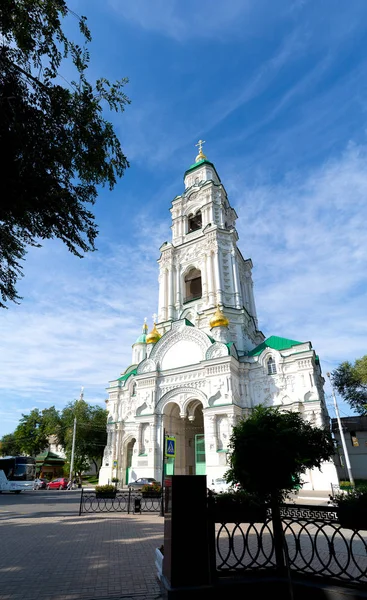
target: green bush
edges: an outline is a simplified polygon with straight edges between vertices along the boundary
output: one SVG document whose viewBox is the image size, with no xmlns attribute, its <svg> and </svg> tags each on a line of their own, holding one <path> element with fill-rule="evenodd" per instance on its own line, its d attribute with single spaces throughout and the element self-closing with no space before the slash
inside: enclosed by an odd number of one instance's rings
<svg viewBox="0 0 367 600">
<path fill-rule="evenodd" d="M 342 492 L 334 496 L 332 499 L 333 504 L 338 507 L 338 511 L 339 521 L 342 526 L 354 529 L 367 529 L 367 487 L 363 490 L 359 490 L 353 489 L 346 492 Z"/>
<path fill-rule="evenodd" d="M 116 490 L 114 485 L 110 485 L 105 484 L 107 485 L 97 485 L 95 488 L 96 493 L 104 493 L 115 492 Z"/>
<path fill-rule="evenodd" d="M 234 427 L 230 441 L 228 457 L 230 468 L 225 477 L 229 483 L 235 484 L 239 483 L 242 489 L 266 502 L 272 499 L 282 500 L 297 486 L 302 485 L 302 478 L 309 468 L 320 467 L 323 461 L 330 460 L 336 450 L 329 431 L 315 427 L 305 421 L 300 414 L 259 405 L 255 407 L 249 417 L 241 421 Z"/>
</svg>

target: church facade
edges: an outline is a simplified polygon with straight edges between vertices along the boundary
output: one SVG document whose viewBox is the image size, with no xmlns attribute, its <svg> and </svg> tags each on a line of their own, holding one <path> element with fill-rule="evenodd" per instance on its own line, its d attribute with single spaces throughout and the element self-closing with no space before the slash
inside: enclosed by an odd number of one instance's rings
<svg viewBox="0 0 367 600">
<path fill-rule="evenodd" d="M 251 259 L 244 259 L 237 245 L 238 237 L 235 225 L 237 217 L 214 165 L 206 158 L 199 141 L 199 154 L 184 176 L 184 192 L 172 200 L 172 239 L 160 247 L 158 316 L 149 334 L 146 323 L 132 348 L 132 364 L 108 387 L 108 439 L 100 475 L 100 484 L 106 483 L 116 476 L 123 485 L 140 477 L 162 478 L 163 432 L 176 438 L 176 457 L 166 459 L 165 474 L 207 474 L 208 485 L 227 470 L 227 448 L 233 426 L 259 403 L 299 412 L 305 419 L 319 426 L 328 425 L 329 419 L 324 399 L 323 380 L 319 360 L 310 342 L 301 342 L 277 336 L 266 338 L 259 329 L 253 289 Z M 333 463 L 325 463 L 322 471 L 314 470 L 307 474 L 305 488 L 330 490 L 330 483 L 338 481 Z M 276 468 L 269 457 L 269 469 Z"/>
</svg>

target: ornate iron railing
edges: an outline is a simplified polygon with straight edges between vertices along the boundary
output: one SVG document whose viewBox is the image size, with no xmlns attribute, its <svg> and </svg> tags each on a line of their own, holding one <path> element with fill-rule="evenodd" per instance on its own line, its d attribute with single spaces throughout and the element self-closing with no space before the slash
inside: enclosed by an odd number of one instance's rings
<svg viewBox="0 0 367 600">
<path fill-rule="evenodd" d="M 103 497 L 98 495 L 94 490 L 82 489 L 80 501 L 79 515 L 84 513 L 117 512 L 122 512 L 140 514 L 143 512 L 161 512 L 162 498 L 162 494 L 156 494 L 152 497 L 139 492 L 132 491 L 131 489 L 124 491 L 118 491 L 109 497 Z"/>
<path fill-rule="evenodd" d="M 220 519 L 220 513 L 212 512 L 216 524 L 215 535 L 215 559 L 217 575 L 223 575 L 230 572 L 262 570 L 278 571 L 287 565 L 292 572 L 351 583 L 367 583 L 367 549 L 366 532 L 343 528 L 338 521 L 338 509 L 334 507 L 322 507 L 299 505 L 281 505 L 279 516 L 281 527 L 276 534 L 276 524 L 269 509 L 264 523 L 245 522 L 236 515 L 235 519 L 228 518 L 226 522 Z M 280 543 L 284 561 L 280 566 L 277 546 Z"/>
</svg>

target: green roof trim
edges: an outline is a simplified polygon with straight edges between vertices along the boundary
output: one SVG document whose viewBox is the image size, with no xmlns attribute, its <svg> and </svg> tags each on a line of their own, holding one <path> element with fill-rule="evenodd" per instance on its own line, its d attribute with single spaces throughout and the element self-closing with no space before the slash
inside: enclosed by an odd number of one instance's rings
<svg viewBox="0 0 367 600">
<path fill-rule="evenodd" d="M 266 348 L 271 348 L 275 350 L 280 351 L 292 348 L 294 346 L 303 344 L 305 342 L 301 342 L 289 339 L 276 336 L 271 336 L 264 341 L 248 353 L 248 356 L 257 356 L 261 354 Z"/>
<path fill-rule="evenodd" d="M 189 167 L 186 171 L 185 174 L 194 169 L 204 164 L 207 164 L 215 168 L 213 163 L 206 159 L 201 159 L 200 161 L 196 162 Z"/>
<path fill-rule="evenodd" d="M 66 458 L 63 458 L 54 453 L 50 451 L 47 450 L 42 453 L 36 456 L 36 463 L 41 463 L 46 466 L 51 466 L 57 464 L 61 464 L 62 462 L 62 466 L 66 461 Z"/>
<path fill-rule="evenodd" d="M 193 327 L 195 327 L 192 322 L 185 318 L 184 321 L 185 319 L 185 325 Z"/>
<path fill-rule="evenodd" d="M 221 182 L 220 178 L 213 163 L 206 159 L 202 159 L 196 163 L 193 164 L 185 171 L 184 176 L 185 177 L 188 173 L 205 164 L 210 165 L 214 170 L 219 182 Z"/>
<path fill-rule="evenodd" d="M 137 368 L 135 368 L 133 369 L 127 373 L 126 373 L 117 379 L 117 381 L 125 381 L 132 375 L 136 375 L 137 373 Z"/>
</svg>

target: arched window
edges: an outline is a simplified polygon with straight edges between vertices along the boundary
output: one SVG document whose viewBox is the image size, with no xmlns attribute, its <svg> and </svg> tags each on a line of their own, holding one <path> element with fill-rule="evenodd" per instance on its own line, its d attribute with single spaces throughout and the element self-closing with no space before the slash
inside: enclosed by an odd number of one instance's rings
<svg viewBox="0 0 367 600">
<path fill-rule="evenodd" d="M 268 375 L 272 375 L 277 373 L 277 371 L 275 361 L 273 358 L 274 357 L 270 357 L 267 362 Z"/>
<path fill-rule="evenodd" d="M 188 233 L 198 230 L 202 228 L 202 215 L 200 209 L 195 215 L 193 214 L 188 215 Z"/>
<path fill-rule="evenodd" d="M 188 302 L 195 299 L 201 298 L 202 294 L 202 289 L 201 274 L 200 270 L 194 268 L 189 271 L 185 277 L 185 297 L 184 302 Z"/>
<path fill-rule="evenodd" d="M 132 396 L 135 396 L 136 394 L 136 390 L 137 386 L 135 382 L 134 382 L 132 386 Z"/>
</svg>

